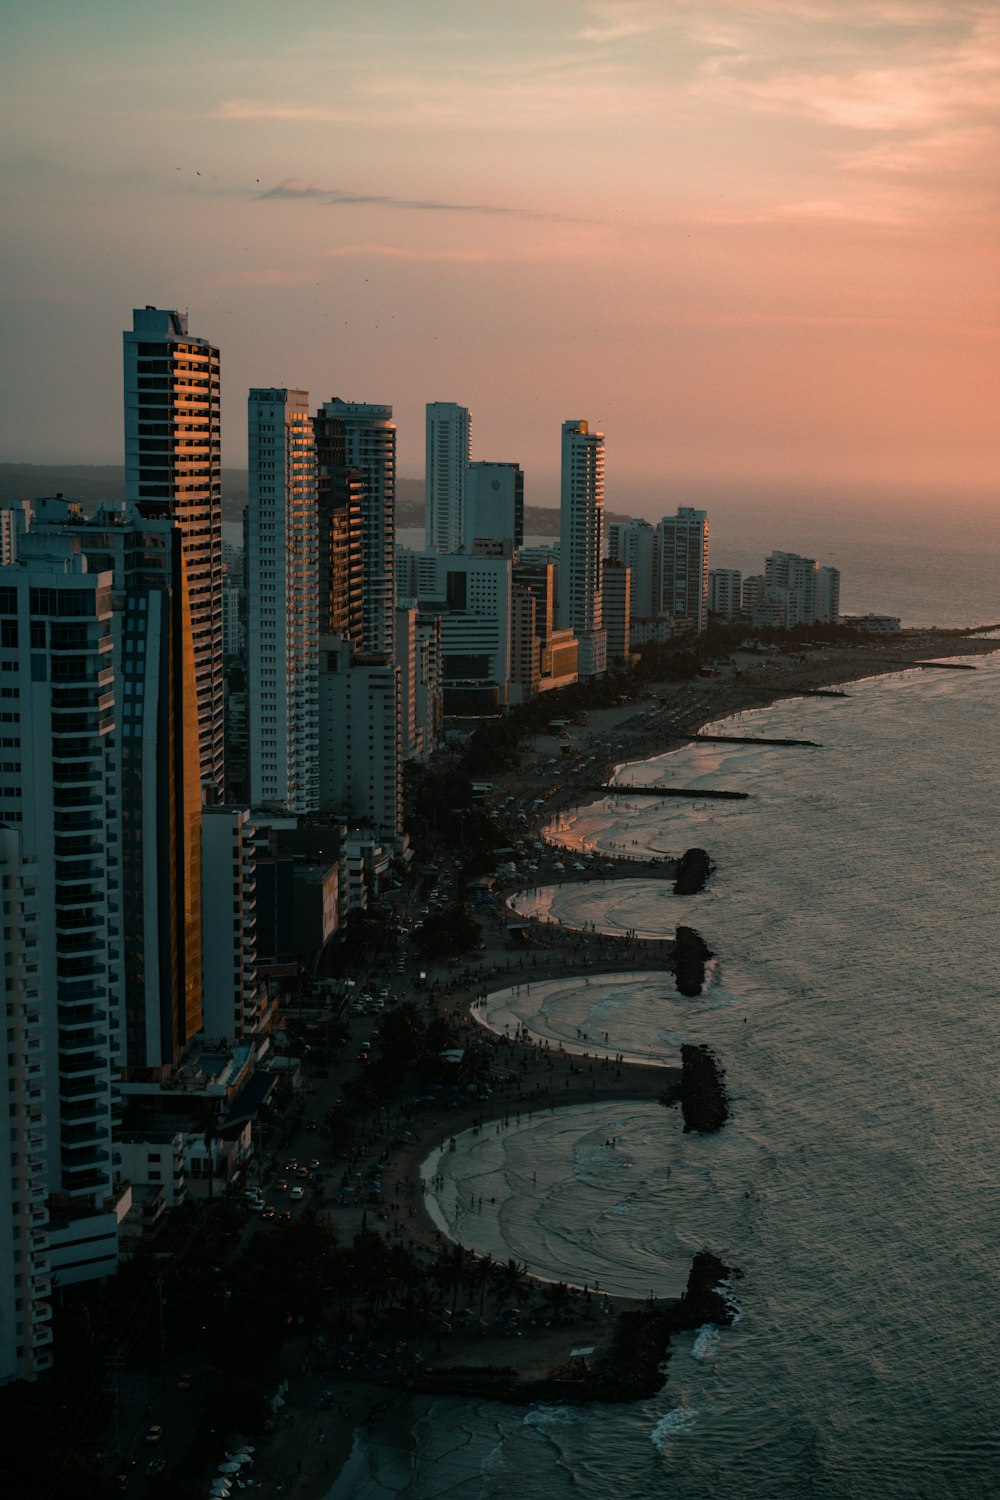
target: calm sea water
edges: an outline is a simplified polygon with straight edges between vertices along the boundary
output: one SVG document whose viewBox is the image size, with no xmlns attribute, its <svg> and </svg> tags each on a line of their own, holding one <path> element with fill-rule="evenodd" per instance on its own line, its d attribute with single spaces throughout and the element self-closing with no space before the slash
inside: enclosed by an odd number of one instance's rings
<svg viewBox="0 0 1000 1500">
<path fill-rule="evenodd" d="M 553 888 L 533 900 L 565 921 L 669 933 L 678 918 L 699 927 L 718 959 L 704 999 L 689 1002 L 623 974 L 602 993 L 580 982 L 502 998 L 508 1014 L 551 1036 L 592 1028 L 635 1055 L 666 1055 L 680 1040 L 712 1043 L 726 1066 L 734 1116 L 718 1137 L 682 1136 L 675 1112 L 619 1105 L 558 1112 L 486 1140 L 484 1154 L 456 1151 L 438 1210 L 471 1245 L 519 1255 L 538 1269 L 639 1293 L 675 1291 L 691 1253 L 704 1244 L 743 1269 L 737 1324 L 681 1340 L 656 1398 L 625 1407 L 511 1409 L 480 1401 L 401 1399 L 358 1442 L 331 1500 L 529 1497 L 659 1500 L 798 1500 L 803 1497 L 909 1500 L 1000 1496 L 1000 1338 L 997 1215 L 1000 995 L 997 957 L 1000 660 L 977 658 L 977 670 L 913 672 L 850 686 L 848 699 L 791 700 L 737 721 L 740 732 L 815 739 L 821 748 L 693 747 L 625 771 L 627 777 L 748 790 L 746 803 L 604 802 L 571 817 L 561 836 L 597 846 L 629 839 L 660 850 L 704 843 L 718 865 L 709 889 L 670 907 L 661 884 L 636 881 L 609 901 L 606 888 Z M 485 1221 L 466 1212 L 475 1181 L 495 1184 L 498 1211 Z"/>
</svg>

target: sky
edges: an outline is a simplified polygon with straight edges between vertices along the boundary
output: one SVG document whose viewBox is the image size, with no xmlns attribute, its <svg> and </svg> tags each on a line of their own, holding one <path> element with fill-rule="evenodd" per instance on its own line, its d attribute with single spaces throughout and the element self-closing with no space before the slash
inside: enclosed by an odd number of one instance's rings
<svg viewBox="0 0 1000 1500">
<path fill-rule="evenodd" d="M 473 411 L 473 457 L 520 461 L 529 502 L 555 503 L 561 421 L 581 417 L 605 432 L 608 506 L 651 516 L 711 493 L 800 492 L 828 505 L 849 494 L 996 496 L 998 476 L 998 293 L 1000 289 L 1000 3 L 990 0 L 478 0 L 301 0 L 287 7 L 253 0 L 174 0 L 168 5 L 106 0 L 2 0 L 0 191 L 4 330 L 1 461 L 121 461 L 121 331 L 142 304 L 188 309 L 191 329 L 222 349 L 224 463 L 244 467 L 247 387 L 280 384 L 395 407 L 401 475 L 422 475 L 425 401 L 458 401 Z"/>
</svg>

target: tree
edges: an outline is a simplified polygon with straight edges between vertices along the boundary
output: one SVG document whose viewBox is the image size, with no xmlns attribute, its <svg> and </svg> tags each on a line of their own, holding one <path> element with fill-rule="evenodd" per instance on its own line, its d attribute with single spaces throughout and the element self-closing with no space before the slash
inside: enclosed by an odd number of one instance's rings
<svg viewBox="0 0 1000 1500">
<path fill-rule="evenodd" d="M 572 1293 L 566 1283 L 560 1281 L 555 1283 L 545 1283 L 541 1289 L 541 1295 L 549 1310 L 552 1314 L 555 1322 L 561 1323 L 564 1315 L 572 1300 Z"/>
<path fill-rule="evenodd" d="M 495 1275 L 495 1301 L 498 1308 L 512 1298 L 519 1304 L 525 1301 L 529 1293 L 529 1280 L 526 1264 L 519 1262 L 513 1257 L 498 1266 Z"/>
</svg>

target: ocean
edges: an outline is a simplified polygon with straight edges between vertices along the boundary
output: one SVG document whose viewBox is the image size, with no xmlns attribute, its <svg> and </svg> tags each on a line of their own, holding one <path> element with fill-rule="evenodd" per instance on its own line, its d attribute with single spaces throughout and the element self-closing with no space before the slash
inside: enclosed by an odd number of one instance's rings
<svg viewBox="0 0 1000 1500">
<path fill-rule="evenodd" d="M 898 616 L 905 625 L 953 628 L 1000 623 L 1000 593 L 997 586 L 997 560 L 1000 556 L 1000 508 L 992 497 L 987 501 L 960 496 L 907 497 L 894 503 L 883 497 L 853 497 L 824 502 L 776 494 L 751 500 L 720 496 L 704 502 L 710 521 L 710 567 L 739 568 L 744 576 L 763 572 L 765 555 L 775 549 L 800 553 L 841 570 L 841 611 L 846 614 L 880 613 Z M 398 544 L 417 551 L 424 546 L 423 528 L 399 528 Z M 608 510 L 623 512 L 628 500 L 609 491 Z M 679 500 L 675 496 L 651 517 L 673 513 Z M 526 537 L 527 544 L 552 544 L 556 536 Z M 701 500 L 681 497 L 679 503 L 700 504 Z"/>
<path fill-rule="evenodd" d="M 487 1139 L 481 1158 L 465 1140 L 450 1158 L 436 1211 L 473 1247 L 518 1256 L 540 1271 L 638 1295 L 678 1292 L 693 1252 L 704 1245 L 741 1270 L 733 1327 L 702 1330 L 677 1342 L 662 1390 L 651 1400 L 624 1406 L 514 1408 L 477 1400 L 400 1397 L 364 1431 L 329 1500 L 524 1500 L 542 1492 L 550 1500 L 803 1500 L 942 1500 L 1000 1496 L 1000 1340 L 997 1215 L 1000 1008 L 997 955 L 1000 658 L 974 658 L 976 670 L 916 670 L 849 685 L 846 698 L 786 700 L 728 723 L 736 733 L 816 740 L 817 748 L 697 745 L 622 770 L 623 779 L 746 790 L 745 803 L 614 798 L 571 813 L 557 834 L 571 844 L 674 851 L 701 843 L 717 867 L 701 896 L 672 899 L 661 882 L 538 890 L 521 905 L 577 924 L 669 935 L 679 919 L 698 928 L 715 954 L 704 996 L 688 1001 L 642 973 L 549 984 L 491 999 L 493 1025 L 522 1022 L 538 1033 L 571 1040 L 577 1029 L 630 1054 L 667 1060 L 683 1040 L 712 1045 L 726 1069 L 733 1117 L 716 1137 L 683 1136 L 677 1111 L 618 1104 L 559 1111 Z M 485 1173 L 499 1199 L 495 1214 L 469 1218 L 462 1205 Z"/>
</svg>

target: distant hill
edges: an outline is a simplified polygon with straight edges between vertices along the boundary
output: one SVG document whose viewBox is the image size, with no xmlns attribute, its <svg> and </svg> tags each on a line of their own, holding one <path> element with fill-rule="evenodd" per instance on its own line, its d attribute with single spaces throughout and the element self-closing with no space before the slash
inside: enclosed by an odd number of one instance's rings
<svg viewBox="0 0 1000 1500">
<path fill-rule="evenodd" d="M 69 499 L 80 501 L 88 510 L 103 502 L 120 503 L 124 495 L 124 472 L 121 465 L 47 465 L 0 463 L 0 504 L 60 494 Z M 403 527 L 421 526 L 424 518 L 424 483 L 421 479 L 397 478 L 396 522 Z M 248 498 L 247 470 L 224 468 L 222 472 L 223 490 L 223 519 L 233 521 L 240 520 Z M 555 536 L 559 531 L 558 509 L 528 505 L 525 510 L 525 530 L 528 535 Z M 607 520 L 626 519 L 608 511 Z"/>
</svg>

